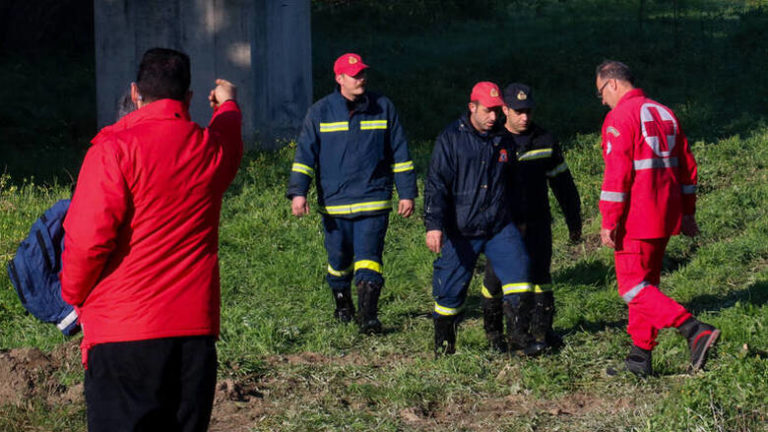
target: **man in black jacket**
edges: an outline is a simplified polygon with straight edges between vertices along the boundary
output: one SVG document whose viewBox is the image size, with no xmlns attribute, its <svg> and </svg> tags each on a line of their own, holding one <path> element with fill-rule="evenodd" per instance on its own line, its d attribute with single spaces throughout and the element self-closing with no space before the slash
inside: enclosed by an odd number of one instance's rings
<svg viewBox="0 0 768 432">
<path fill-rule="evenodd" d="M 433 282 L 435 337 L 435 354 L 452 354 L 455 350 L 456 327 L 478 255 L 484 252 L 501 280 L 506 310 L 506 302 L 517 302 L 518 292 L 528 292 L 532 289 L 528 279 L 528 258 L 519 232 L 512 220 L 512 209 L 508 202 L 513 159 L 497 126 L 504 103 L 500 96 L 498 86 L 489 82 L 480 82 L 474 86 L 468 106 L 470 112 L 447 127 L 438 137 L 432 155 L 425 187 L 425 205 L 426 245 L 432 252 L 441 254 L 434 262 Z M 509 334 L 518 334 L 522 329 L 511 329 Z"/>
<path fill-rule="evenodd" d="M 505 88 L 503 111 L 506 117 L 505 128 L 512 142 L 512 156 L 517 159 L 512 200 L 515 204 L 514 220 L 521 233 L 531 261 L 530 272 L 532 292 L 520 294 L 520 302 L 512 313 L 523 328 L 529 325 L 529 333 L 519 334 L 517 346 L 509 346 L 510 349 L 522 348 L 525 355 L 537 355 L 549 346 L 558 346 L 562 344 L 560 337 L 552 330 L 554 311 L 554 301 L 550 269 L 552 253 L 551 217 L 547 185 L 551 188 L 564 213 L 571 241 L 576 242 L 581 238 L 582 224 L 580 212 L 580 198 L 572 176 L 554 136 L 531 121 L 535 104 L 531 88 L 525 84 L 513 83 Z M 491 266 L 486 266 L 483 292 L 484 329 L 492 346 L 502 350 L 503 333 L 502 314 L 502 285 Z"/>
</svg>

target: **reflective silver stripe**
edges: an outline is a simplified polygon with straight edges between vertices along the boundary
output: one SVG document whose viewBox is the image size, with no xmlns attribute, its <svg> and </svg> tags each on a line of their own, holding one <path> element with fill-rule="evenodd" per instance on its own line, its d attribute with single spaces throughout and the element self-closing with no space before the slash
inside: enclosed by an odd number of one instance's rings
<svg viewBox="0 0 768 432">
<path fill-rule="evenodd" d="M 601 201 L 616 202 L 625 202 L 627 193 L 617 192 L 601 191 L 600 198 Z"/>
<path fill-rule="evenodd" d="M 394 173 L 398 173 L 412 170 L 414 169 L 414 165 L 412 161 L 408 161 L 406 162 L 398 163 L 391 165 L 392 168 Z"/>
<path fill-rule="evenodd" d="M 304 164 L 303 164 L 296 162 L 292 164 L 292 171 L 304 174 L 310 177 L 314 175 L 314 169 Z"/>
<path fill-rule="evenodd" d="M 322 133 L 326 132 L 349 131 L 349 124 L 346 120 L 341 122 L 323 123 L 319 123 L 319 131 Z"/>
<path fill-rule="evenodd" d="M 546 176 L 550 177 L 554 177 L 563 172 L 567 171 L 569 168 L 566 162 L 563 162 L 551 170 L 546 172 Z"/>
<path fill-rule="evenodd" d="M 62 331 L 70 325 L 77 320 L 78 316 L 77 312 L 73 309 L 64 319 L 59 322 L 56 326 L 60 331 Z"/>
<path fill-rule="evenodd" d="M 635 170 L 654 169 L 677 167 L 678 165 L 678 160 L 675 156 L 671 158 L 658 158 L 635 160 L 633 164 Z"/>
<path fill-rule="evenodd" d="M 628 305 L 643 289 L 651 284 L 647 281 L 643 281 L 637 285 L 630 290 L 621 296 Z"/>
<path fill-rule="evenodd" d="M 684 194 L 695 194 L 697 189 L 697 185 L 682 185 L 681 187 L 683 195 Z"/>
<path fill-rule="evenodd" d="M 439 305 L 439 304 L 435 302 L 435 312 L 439 314 L 439 315 L 448 316 L 452 316 L 456 315 L 460 312 L 460 308 L 451 308 Z"/>
</svg>

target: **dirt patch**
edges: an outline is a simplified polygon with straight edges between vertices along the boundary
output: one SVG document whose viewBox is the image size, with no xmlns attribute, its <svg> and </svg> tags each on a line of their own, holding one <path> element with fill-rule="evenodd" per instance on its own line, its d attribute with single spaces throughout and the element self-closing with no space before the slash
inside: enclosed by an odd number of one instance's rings
<svg viewBox="0 0 768 432">
<path fill-rule="evenodd" d="M 30 399 L 41 396 L 47 396 L 55 385 L 49 378 L 56 368 L 50 356 L 35 348 L 23 348 L 0 352 L 0 380 L 3 384 L 0 388 L 0 405 L 8 404 L 22 406 Z"/>
</svg>

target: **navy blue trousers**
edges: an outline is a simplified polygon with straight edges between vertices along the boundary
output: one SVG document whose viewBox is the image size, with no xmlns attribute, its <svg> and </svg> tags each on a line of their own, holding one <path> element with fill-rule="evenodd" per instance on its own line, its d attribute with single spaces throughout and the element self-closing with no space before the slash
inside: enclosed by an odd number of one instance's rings
<svg viewBox="0 0 768 432">
<path fill-rule="evenodd" d="M 510 223 L 495 235 L 484 237 L 443 236 L 444 243 L 440 255 L 433 263 L 433 296 L 435 300 L 434 315 L 439 316 L 448 316 L 457 315 L 466 298 L 468 287 L 472 277 L 477 259 L 480 253 L 485 254 L 502 283 L 502 291 L 505 296 L 530 291 L 529 274 L 529 259 L 519 232 L 515 225 Z"/>
<path fill-rule="evenodd" d="M 550 291 L 552 286 L 551 268 L 552 252 L 552 238 L 551 223 L 548 219 L 534 222 L 527 223 L 522 234 L 523 241 L 530 258 L 530 280 L 533 286 L 532 292 L 543 292 Z M 483 286 L 483 295 L 489 298 L 502 296 L 502 284 L 491 265 L 486 265 Z"/>
<path fill-rule="evenodd" d="M 354 276 L 356 282 L 367 281 L 380 285 L 384 282 L 382 274 L 383 268 L 382 259 L 384 240 L 388 226 L 389 213 L 360 217 L 349 219 L 323 215 L 323 225 L 325 233 L 325 246 L 328 257 L 328 273 L 326 277 L 328 283 L 333 290 L 343 290 L 348 288 Z"/>
</svg>

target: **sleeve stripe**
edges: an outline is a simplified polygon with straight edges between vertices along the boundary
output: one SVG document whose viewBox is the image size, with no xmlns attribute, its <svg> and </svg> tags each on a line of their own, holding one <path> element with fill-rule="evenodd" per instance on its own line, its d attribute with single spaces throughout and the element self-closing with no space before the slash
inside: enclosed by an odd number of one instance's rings
<svg viewBox="0 0 768 432">
<path fill-rule="evenodd" d="M 622 192 L 617 192 L 601 191 L 600 198 L 601 201 L 614 202 L 625 202 L 627 194 Z"/>
<path fill-rule="evenodd" d="M 310 176 L 310 177 L 314 175 L 314 169 L 306 165 L 300 163 L 294 162 L 292 166 L 292 172 L 296 172 Z"/>
<path fill-rule="evenodd" d="M 546 176 L 550 177 L 554 177 L 568 170 L 569 168 L 566 162 L 563 162 L 551 170 L 546 172 Z"/>
<path fill-rule="evenodd" d="M 409 171 L 414 169 L 414 166 L 413 161 L 406 161 L 408 162 L 397 163 L 392 165 L 393 172 L 396 173 L 404 172 Z"/>
</svg>

